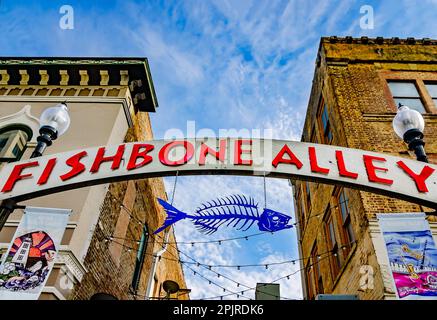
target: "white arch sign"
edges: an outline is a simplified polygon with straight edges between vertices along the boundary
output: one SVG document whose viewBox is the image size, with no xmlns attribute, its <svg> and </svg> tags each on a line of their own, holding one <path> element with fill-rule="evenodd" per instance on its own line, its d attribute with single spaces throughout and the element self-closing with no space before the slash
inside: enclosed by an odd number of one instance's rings
<svg viewBox="0 0 437 320">
<path fill-rule="evenodd" d="M 398 198 L 435 208 L 437 207 L 437 166 L 405 158 L 355 149 L 326 145 L 276 140 L 225 138 L 203 138 L 166 141 L 162 140 L 129 143 L 113 146 L 91 148 L 50 155 L 7 164 L 0 171 L 0 200 L 11 198 L 19 201 L 74 188 L 124 180 L 174 175 L 177 171 L 179 175 L 223 174 L 228 175 L 263 175 L 280 178 L 304 180 L 345 186 Z"/>
</svg>

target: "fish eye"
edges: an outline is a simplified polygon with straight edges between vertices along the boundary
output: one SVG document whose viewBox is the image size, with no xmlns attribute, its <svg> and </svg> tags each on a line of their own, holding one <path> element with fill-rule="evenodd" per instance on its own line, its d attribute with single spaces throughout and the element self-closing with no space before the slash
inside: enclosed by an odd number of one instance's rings
<svg viewBox="0 0 437 320">
<path fill-rule="evenodd" d="M 275 221 L 279 220 L 279 217 L 278 216 L 274 216 L 271 218 Z"/>
</svg>

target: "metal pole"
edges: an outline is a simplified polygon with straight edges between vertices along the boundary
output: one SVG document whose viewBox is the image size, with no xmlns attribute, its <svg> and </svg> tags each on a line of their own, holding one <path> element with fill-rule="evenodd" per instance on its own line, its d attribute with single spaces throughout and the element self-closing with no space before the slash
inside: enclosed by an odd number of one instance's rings
<svg viewBox="0 0 437 320">
<path fill-rule="evenodd" d="M 17 202 L 13 199 L 6 199 L 1 202 L 0 207 L 0 231 L 1 231 L 9 217 L 12 212 L 17 208 Z M 52 137 L 48 134 L 44 132 L 37 138 L 38 143 L 32 154 L 29 158 L 36 158 L 42 156 L 43 152 L 45 151 L 46 147 L 52 145 Z M 16 160 L 21 160 L 20 158 Z"/>
</svg>

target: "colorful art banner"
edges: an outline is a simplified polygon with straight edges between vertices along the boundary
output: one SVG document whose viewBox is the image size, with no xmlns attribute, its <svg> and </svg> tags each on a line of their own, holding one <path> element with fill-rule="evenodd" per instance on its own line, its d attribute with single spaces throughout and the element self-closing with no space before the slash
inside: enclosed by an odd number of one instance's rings
<svg viewBox="0 0 437 320">
<path fill-rule="evenodd" d="M 397 298 L 401 300 L 421 300 L 428 299 L 437 300 L 437 250 L 425 213 L 402 213 L 398 214 L 377 214 L 386 247 L 393 280 L 395 285 Z"/>
<path fill-rule="evenodd" d="M 26 207 L 21 221 L 9 246 L 7 251 L 2 255 L 2 262 L 0 266 L 0 300 L 37 300 L 49 276 L 60 248 L 60 244 L 69 219 L 70 209 L 41 208 L 33 207 Z"/>
</svg>

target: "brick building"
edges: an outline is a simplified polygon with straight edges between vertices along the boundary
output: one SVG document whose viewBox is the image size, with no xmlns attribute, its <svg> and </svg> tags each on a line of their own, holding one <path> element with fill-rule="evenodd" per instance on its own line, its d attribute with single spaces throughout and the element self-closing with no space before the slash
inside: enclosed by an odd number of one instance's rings
<svg viewBox="0 0 437 320">
<path fill-rule="evenodd" d="M 149 297 L 165 297 L 162 285 L 165 280 L 174 280 L 182 288 L 186 288 L 173 233 L 169 234 L 170 245 L 159 260 L 152 256 L 163 248 L 163 239 L 149 234 L 163 223 L 165 215 L 155 198 L 167 198 L 161 178 L 154 178 L 99 185 L 62 192 L 25 201 L 20 205 L 73 209 L 72 213 L 61 243 L 61 248 L 40 299 L 89 299 L 96 294 L 106 294 L 121 299 L 144 299 L 147 292 Z M 45 155 L 90 147 L 154 139 L 148 112 L 155 112 L 158 107 L 147 59 L 140 58 L 0 58 L 0 136 L 2 143 L 0 153 L 2 159 L 18 157 L 28 159 L 36 145 L 39 128 L 38 118 L 44 109 L 63 101 L 67 101 L 71 122 L 69 130 L 46 150 Z M 11 240 L 22 215 L 22 210 L 16 209 L 0 232 L 0 249 L 4 252 Z M 171 298 L 189 299 L 187 291 L 181 291 Z M 154 264 L 157 272 L 152 272 Z"/>
<path fill-rule="evenodd" d="M 377 39 L 347 37 L 343 38 L 331 37 L 321 39 L 307 112 L 301 141 L 335 145 L 383 153 L 415 159 L 415 155 L 407 147 L 394 133 L 392 122 L 397 110 L 397 104 L 402 103 L 421 112 L 426 120 L 425 135 L 426 149 L 430 162 L 437 163 L 437 41 L 428 39 Z M 395 292 L 390 279 L 390 272 L 382 238 L 375 215 L 377 213 L 432 211 L 419 205 L 363 191 L 312 182 L 293 181 L 300 253 L 304 259 L 301 263 L 305 299 L 313 299 L 319 294 L 357 294 L 360 299 L 395 299 Z M 373 289 L 360 288 L 360 277 L 369 270 L 373 275 Z M 429 218 L 433 235 L 437 234 L 436 219 Z M 331 250 L 338 253 L 327 256 L 322 254 Z"/>
</svg>

